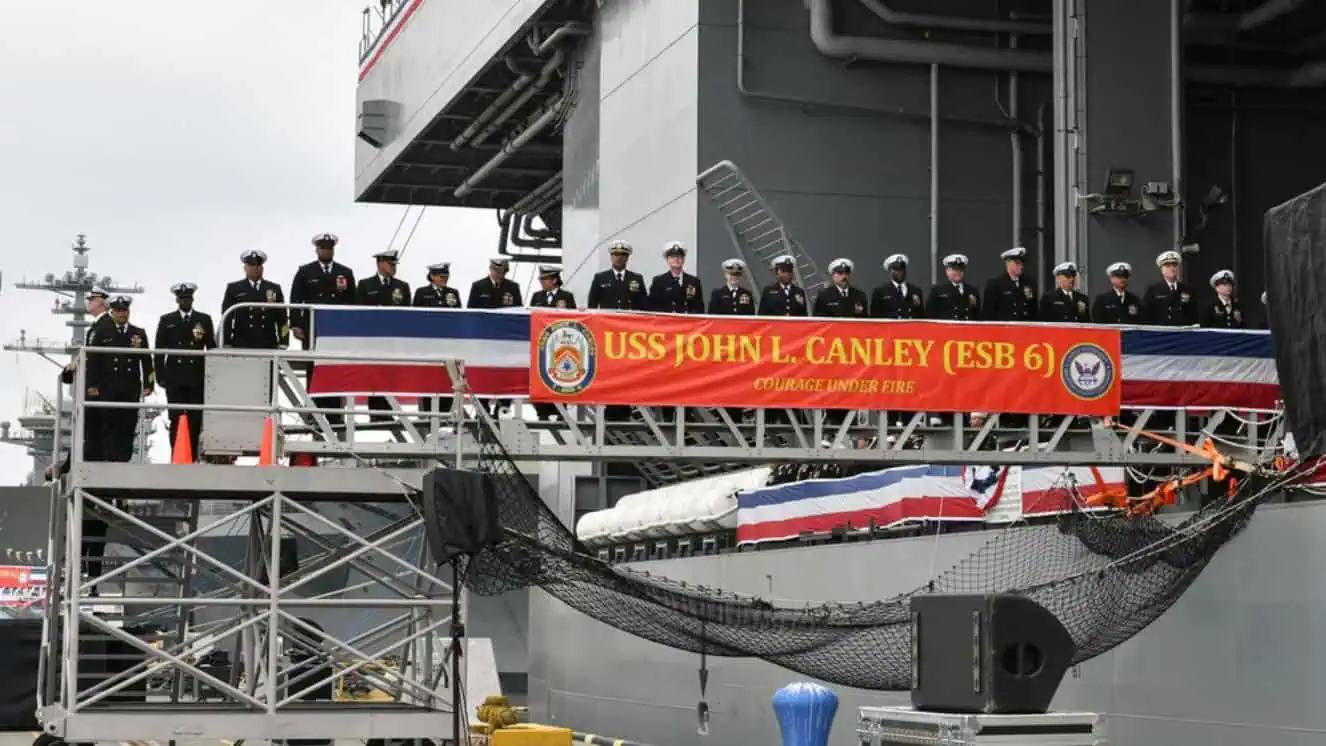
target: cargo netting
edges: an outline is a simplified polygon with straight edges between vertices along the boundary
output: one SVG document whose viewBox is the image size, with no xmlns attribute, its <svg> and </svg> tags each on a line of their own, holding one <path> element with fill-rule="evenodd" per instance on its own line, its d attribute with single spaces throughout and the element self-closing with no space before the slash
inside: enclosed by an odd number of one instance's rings
<svg viewBox="0 0 1326 746">
<path fill-rule="evenodd" d="M 1016 593 L 1033 599 L 1056 616 L 1076 642 L 1075 664 L 1098 656 L 1137 634 L 1169 608 L 1198 576 L 1220 548 L 1244 527 L 1258 505 L 1296 476 L 1246 480 L 1230 500 L 1217 500 L 1179 523 L 1112 513 L 1071 512 L 1052 525 L 1023 525 L 996 531 L 984 546 L 916 591 L 886 599 L 787 606 L 756 597 L 678 582 L 591 557 L 517 469 L 492 431 L 491 421 L 479 422 L 480 468 L 493 477 L 505 539 L 465 562 L 463 583 L 474 593 L 489 595 L 535 586 L 575 609 L 607 625 L 672 648 L 715 656 L 758 658 L 826 682 L 873 690 L 908 690 L 911 684 L 910 597 L 918 593 Z"/>
</svg>

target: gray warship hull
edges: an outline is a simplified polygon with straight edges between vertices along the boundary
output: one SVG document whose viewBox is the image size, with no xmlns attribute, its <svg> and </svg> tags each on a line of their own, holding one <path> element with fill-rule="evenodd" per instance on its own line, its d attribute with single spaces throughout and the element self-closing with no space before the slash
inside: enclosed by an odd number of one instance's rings
<svg viewBox="0 0 1326 746">
<path fill-rule="evenodd" d="M 1122 646 L 1069 672 L 1054 703 L 1057 709 L 1097 711 L 1106 715 L 1109 741 L 1120 746 L 1163 744 L 1170 746 L 1316 746 L 1326 732 L 1326 714 L 1314 704 L 1326 684 L 1326 657 L 1318 638 L 1326 611 L 1314 551 L 1326 526 L 1326 503 L 1310 502 L 1262 506 L 1244 531 L 1222 550 L 1199 578 L 1158 621 Z M 604 626 L 535 590 L 531 599 L 529 704 L 533 718 L 667 746 L 777 743 L 779 738 L 770 703 L 774 691 L 802 676 L 757 660 L 710 658 L 707 700 L 712 711 L 709 736 L 697 735 L 698 656 L 655 645 Z M 637 563 L 632 568 L 709 587 L 776 598 L 814 601 L 878 599 L 908 592 L 981 547 L 994 532 L 973 532 L 850 544 L 768 550 Z M 835 687 L 842 699 L 835 725 L 835 742 L 842 742 L 855 730 L 857 706 L 907 704 L 907 693 L 875 692 Z"/>
<path fill-rule="evenodd" d="M 361 202 L 498 209 L 504 222 L 498 250 L 517 258 L 561 263 L 567 287 L 581 299 L 615 239 L 635 244 L 632 267 L 647 277 L 665 269 L 658 247 L 676 239 L 688 245 L 688 266 L 707 283 L 718 281 L 720 261 L 740 255 L 764 283 L 771 254 L 789 251 L 819 269 L 841 255 L 855 260 L 854 283 L 867 289 L 885 281 L 884 256 L 908 253 L 912 280 L 925 287 L 942 277 L 939 258 L 953 251 L 970 255 L 970 279 L 998 274 L 1002 249 L 1027 246 L 1030 276 L 1046 288 L 1055 263 L 1075 261 L 1085 293 L 1105 290 L 1107 265 L 1125 260 L 1145 285 L 1158 251 L 1187 244 L 1184 272 L 1196 287 L 1218 269 L 1233 268 L 1249 301 L 1264 289 L 1261 214 L 1322 181 L 1326 149 L 1302 147 L 1323 127 L 1326 21 L 1319 3 L 1041 0 L 1007 2 L 895 0 L 448 0 L 403 0 L 364 40 L 358 81 L 355 192 Z M 1061 689 L 1059 707 L 1108 712 L 1110 741 L 1120 745 L 1320 744 L 1326 717 L 1310 704 L 1326 687 L 1314 634 L 1323 613 L 1312 552 L 1326 519 L 1320 503 L 1265 507 L 1166 615 L 1135 639 L 1074 672 Z M 530 707 L 537 718 L 663 746 L 777 742 L 768 698 L 795 675 L 758 661 L 710 659 L 711 735 L 696 735 L 699 659 L 615 632 L 532 590 L 529 608 Z M 981 545 L 988 532 L 673 559 L 638 565 L 661 575 L 774 598 L 873 600 L 910 590 Z M 624 462 L 547 464 L 539 489 L 566 523 L 659 483 Z M 736 164 L 765 199 L 752 232 L 701 177 L 726 160 Z M 836 738 L 848 738 L 855 705 L 897 702 L 898 695 L 844 691 Z M 1117 185 L 1107 173 L 1130 181 L 1124 202 L 1100 198 Z M 776 235 L 777 244 L 754 245 L 751 234 Z"/>
</svg>

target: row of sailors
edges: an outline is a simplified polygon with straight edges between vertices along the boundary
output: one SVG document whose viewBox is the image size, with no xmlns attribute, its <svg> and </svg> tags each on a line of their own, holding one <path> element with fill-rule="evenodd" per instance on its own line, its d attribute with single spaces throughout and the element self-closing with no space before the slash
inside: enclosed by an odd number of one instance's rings
<svg viewBox="0 0 1326 746">
<path fill-rule="evenodd" d="M 795 258 L 784 254 L 771 262 L 777 280 L 753 294 L 745 282 L 746 264 L 737 258 L 722 263 L 726 282 L 712 291 L 705 305 L 700 279 L 684 270 L 686 248 L 672 241 L 662 251 L 670 270 L 649 281 L 627 267 L 634 248 L 620 241 L 609 248 L 611 267 L 593 276 L 586 305 L 590 309 L 643 310 L 693 314 L 826 317 L 1067 322 L 1241 328 L 1247 323 L 1234 291 L 1235 279 L 1231 270 L 1218 271 L 1208 281 L 1216 295 L 1209 303 L 1197 304 L 1189 287 L 1177 278 L 1181 254 L 1166 250 L 1155 259 L 1162 278 L 1138 297 L 1128 288 L 1133 269 L 1121 261 L 1106 268 L 1112 287 L 1092 300 L 1076 289 L 1077 267 L 1068 261 L 1053 268 L 1057 287 L 1038 298 L 1033 282 L 1022 277 L 1026 251 L 1021 247 L 1002 252 L 1006 273 L 986 282 L 983 293 L 965 281 L 967 257 L 956 253 L 943 258 L 947 281 L 935 285 L 927 295 L 907 279 L 908 257 L 897 253 L 884 260 L 891 279 L 868 295 L 851 284 L 854 262 L 838 258 L 829 265 L 834 280 L 811 301 L 795 282 Z M 159 385 L 165 388 L 171 405 L 171 439 L 174 443 L 181 406 L 202 403 L 204 374 L 202 357 L 169 355 L 169 351 L 215 349 L 219 336 L 227 347 L 273 349 L 286 345 L 288 332 L 309 346 L 307 310 L 252 306 L 230 315 L 218 331 L 211 316 L 194 309 L 195 284 L 181 283 L 172 288 L 179 308 L 160 317 L 153 340 L 154 355 L 90 355 L 86 396 L 90 399 L 137 401 Z M 376 254 L 376 273 L 356 282 L 353 271 L 333 259 L 337 237 L 322 233 L 313 240 L 318 259 L 299 268 L 291 285 L 291 304 L 441 307 L 462 307 L 461 294 L 450 285 L 449 263 L 431 265 L 427 285 L 414 290 L 395 276 L 399 255 L 392 250 Z M 95 317 L 86 342 L 95 347 L 148 348 L 147 331 L 128 322 L 131 299 L 94 290 L 87 301 Z M 88 459 L 128 460 L 136 418 L 132 410 L 89 410 Z M 241 303 L 285 303 L 281 286 L 264 278 L 266 255 L 259 250 L 242 253 L 245 278 L 226 286 L 221 312 Z M 465 308 L 494 309 L 523 305 L 520 286 L 506 277 L 509 266 L 507 258 L 491 259 L 488 276 L 472 283 Z M 578 308 L 575 297 L 563 288 L 559 268 L 546 266 L 540 270 L 541 289 L 530 298 L 530 307 Z M 200 423 L 195 421 L 190 433 L 195 452 Z M 72 383 L 72 368 L 64 376 Z"/>
<path fill-rule="evenodd" d="M 967 256 L 956 253 L 942 258 L 946 279 L 925 292 L 908 279 L 909 258 L 895 253 L 883 261 L 891 277 L 869 294 L 851 284 L 855 264 L 849 259 L 836 259 L 828 265 L 834 281 L 811 298 L 796 283 L 796 259 L 786 254 L 771 261 L 776 280 L 753 294 L 745 281 L 747 266 L 740 258 L 723 262 L 724 284 L 711 292 L 706 302 L 700 278 L 684 270 L 688 250 L 679 242 L 668 242 L 661 251 L 669 270 L 649 280 L 628 268 L 634 247 L 620 240 L 609 247 L 610 267 L 593 276 L 584 308 L 696 314 L 1011 321 L 1032 321 L 1241 328 L 1248 324 L 1235 292 L 1235 276 L 1229 269 L 1217 272 L 1208 280 L 1215 297 L 1200 303 L 1189 286 L 1177 278 L 1182 258 L 1178 251 L 1164 251 L 1155 258 L 1161 277 L 1139 296 L 1129 289 L 1133 268 L 1126 262 L 1115 262 L 1105 269 L 1112 288 L 1091 299 L 1077 289 L 1078 266 L 1068 261 L 1054 267 L 1055 288 L 1041 295 L 1023 274 L 1027 251 L 1019 246 L 1001 253 L 1006 270 L 979 289 L 966 279 Z M 495 309 L 524 305 L 520 286 L 508 278 L 509 260 L 503 256 L 490 260 L 488 275 L 472 283 L 465 299 L 450 283 L 450 263 L 429 266 L 426 285 L 414 290 L 396 276 L 399 255 L 395 250 L 375 254 L 375 274 L 356 282 L 354 271 L 334 259 L 336 236 L 322 233 L 313 240 L 318 259 L 299 268 L 291 284 L 290 304 L 444 307 Z M 226 344 L 239 347 L 275 348 L 284 344 L 286 328 L 307 346 L 308 324 L 307 311 L 252 308 L 230 316 L 222 333 Z M 281 286 L 262 277 L 267 255 L 257 250 L 242 254 L 246 279 L 227 286 L 221 310 L 243 302 L 285 303 Z M 563 288 L 559 267 L 542 266 L 539 275 L 541 288 L 528 299 L 531 307 L 578 308 L 574 295 Z"/>
</svg>

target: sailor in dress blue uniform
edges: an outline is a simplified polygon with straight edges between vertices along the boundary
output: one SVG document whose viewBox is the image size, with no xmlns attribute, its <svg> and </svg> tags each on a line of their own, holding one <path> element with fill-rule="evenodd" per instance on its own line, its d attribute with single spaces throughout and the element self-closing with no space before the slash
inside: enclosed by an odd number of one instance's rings
<svg viewBox="0 0 1326 746">
<path fill-rule="evenodd" d="M 240 254 L 246 278 L 228 284 L 222 297 L 221 312 L 223 317 L 221 335 L 225 347 L 274 350 L 288 346 L 288 310 L 284 307 L 248 307 L 239 309 L 226 317 L 226 311 L 241 303 L 285 304 L 284 295 L 279 284 L 264 279 L 264 269 L 267 255 L 259 250 L 248 250 Z"/>
<path fill-rule="evenodd" d="M 1126 262 L 1114 262 L 1105 269 L 1111 285 L 1110 289 L 1097 295 L 1093 301 L 1091 311 L 1091 318 L 1094 323 L 1103 324 L 1142 324 L 1141 310 L 1142 306 L 1140 298 L 1128 289 L 1132 266 Z"/>
<path fill-rule="evenodd" d="M 969 262 L 966 254 L 954 253 L 945 256 L 942 260 L 947 280 L 934 286 L 926 299 L 926 317 L 931 319 L 964 321 L 979 319 L 981 310 L 980 294 L 971 284 L 965 282 L 965 271 Z"/>
<path fill-rule="evenodd" d="M 1182 259 L 1181 255 L 1178 251 L 1166 250 L 1157 255 L 1156 264 L 1162 275 L 1162 279 L 1148 286 L 1142 297 L 1142 323 L 1163 326 L 1195 326 L 1198 322 L 1198 309 L 1191 288 L 1177 278 Z"/>
<path fill-rule="evenodd" d="M 187 415 L 191 452 L 195 460 L 199 458 L 198 443 L 203 424 L 203 410 L 179 405 L 198 405 L 204 402 L 205 370 L 206 358 L 196 355 L 170 355 L 169 350 L 207 350 L 217 348 L 214 324 L 211 316 L 194 308 L 195 284 L 186 282 L 174 285 L 171 289 L 176 298 L 178 309 L 161 316 L 158 322 L 153 346 L 156 351 L 155 364 L 157 383 L 165 389 L 169 405 L 169 438 L 173 453 L 178 434 L 180 418 Z"/>
<path fill-rule="evenodd" d="M 628 261 L 633 252 L 633 247 L 625 241 L 616 241 L 609 247 L 610 268 L 595 274 L 591 280 L 587 301 L 587 309 L 636 310 L 649 310 L 649 301 L 643 276 L 627 268 Z"/>
<path fill-rule="evenodd" d="M 1211 328 L 1240 329 L 1247 327 L 1245 316 L 1235 293 L 1235 275 L 1231 270 L 1223 269 L 1213 274 L 1209 279 L 1209 284 L 1215 292 L 1216 297 L 1202 307 L 1199 317 L 1200 326 Z"/>
<path fill-rule="evenodd" d="M 1000 255 L 1005 265 L 1005 271 L 987 282 L 983 292 L 982 318 L 992 321 L 1013 322 L 1035 320 L 1038 314 L 1036 285 L 1022 275 L 1025 267 L 1026 248 L 1018 246 L 1004 251 Z"/>
<path fill-rule="evenodd" d="M 834 281 L 828 286 L 821 289 L 816 296 L 813 308 L 813 315 L 817 317 L 860 318 L 867 318 L 869 314 L 869 301 L 865 292 L 851 285 L 851 277 L 855 265 L 850 259 L 838 258 L 829 263 L 828 268 Z"/>
<path fill-rule="evenodd" d="M 755 311 L 754 297 L 749 287 L 744 284 L 746 265 L 744 261 L 738 258 L 731 258 L 722 263 L 725 280 L 724 286 L 711 290 L 708 308 L 708 313 L 712 315 L 754 315 Z"/>
<path fill-rule="evenodd" d="M 1091 319 L 1089 299 L 1086 295 L 1078 290 L 1076 285 L 1078 272 L 1076 264 L 1072 262 L 1062 262 L 1054 267 L 1053 272 L 1058 287 L 1048 291 L 1041 297 L 1038 315 L 1040 321 L 1066 323 L 1089 323 Z"/>
<path fill-rule="evenodd" d="M 774 258 L 769 265 L 775 274 L 776 281 L 762 288 L 756 314 L 762 316 L 809 317 L 809 307 L 805 291 L 794 282 L 796 261 L 793 256 L 785 254 Z"/>
<path fill-rule="evenodd" d="M 703 290 L 699 278 L 683 270 L 687 252 L 684 245 L 677 241 L 671 241 L 664 245 L 662 255 L 670 270 L 652 278 L 648 295 L 649 299 L 650 309 L 656 312 L 682 314 L 704 314 Z"/>
<path fill-rule="evenodd" d="M 887 257 L 883 263 L 883 268 L 889 272 L 889 280 L 874 289 L 870 301 L 870 316 L 874 318 L 915 319 L 924 317 L 923 290 L 907 280 L 907 271 L 909 260 L 905 254 L 896 253 Z"/>
</svg>

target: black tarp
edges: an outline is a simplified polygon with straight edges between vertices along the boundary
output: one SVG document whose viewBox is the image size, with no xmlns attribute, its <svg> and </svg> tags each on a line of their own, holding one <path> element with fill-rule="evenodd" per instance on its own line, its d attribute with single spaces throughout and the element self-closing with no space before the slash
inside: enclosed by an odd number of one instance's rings
<svg viewBox="0 0 1326 746">
<path fill-rule="evenodd" d="M 1269 326 L 1272 332 L 1278 373 L 1288 426 L 1302 457 L 1322 455 L 1326 450 L 1326 183 L 1267 211 L 1264 224 Z"/>
</svg>

